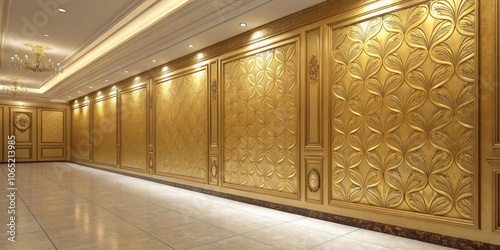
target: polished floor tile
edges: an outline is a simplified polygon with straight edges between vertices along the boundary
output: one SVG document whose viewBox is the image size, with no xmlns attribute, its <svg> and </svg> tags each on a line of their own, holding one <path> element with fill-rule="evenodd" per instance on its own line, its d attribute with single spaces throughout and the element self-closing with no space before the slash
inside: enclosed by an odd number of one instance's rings
<svg viewBox="0 0 500 250">
<path fill-rule="evenodd" d="M 58 162 L 56 163 L 34 163 L 17 165 L 16 228 L 16 243 L 8 241 L 5 233 L 0 240 L 0 249 L 163 249 L 235 249 L 239 250 L 268 249 L 447 249 L 439 246 L 364 230 L 252 205 L 203 194 L 69 163 Z M 10 200 L 3 194 L 0 198 L 0 224 L 6 225 L 10 219 L 6 211 Z M 0 166 L 0 186 L 6 190 L 6 164 Z"/>
</svg>

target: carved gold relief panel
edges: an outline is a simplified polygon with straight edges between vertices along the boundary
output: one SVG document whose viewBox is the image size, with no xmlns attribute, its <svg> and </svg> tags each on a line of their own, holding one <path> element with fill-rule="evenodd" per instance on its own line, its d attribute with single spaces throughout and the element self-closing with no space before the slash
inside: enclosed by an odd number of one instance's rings
<svg viewBox="0 0 500 250">
<path fill-rule="evenodd" d="M 295 41 L 223 63 L 223 139 L 223 182 L 234 187 L 243 187 L 258 191 L 273 191 L 285 194 L 298 194 L 299 142 L 298 127 L 299 117 L 298 52 L 297 43 Z"/>
<path fill-rule="evenodd" d="M 116 97 L 109 97 L 103 99 L 95 100 L 93 108 L 92 146 L 92 158 L 93 162 L 106 164 L 115 166 L 117 162 L 116 127 Z"/>
<path fill-rule="evenodd" d="M 72 109 L 71 122 L 72 129 L 71 134 L 71 157 L 77 159 L 86 160 L 90 160 L 90 129 L 89 125 L 90 121 L 89 112 L 89 106 L 87 105 Z"/>
<path fill-rule="evenodd" d="M 121 167 L 146 171 L 148 167 L 147 160 L 147 114 L 149 110 L 147 99 L 147 89 L 145 84 L 142 87 L 125 91 L 120 94 L 121 101 L 120 118 L 121 127 L 120 130 L 120 144 L 121 146 L 120 155 L 121 153 L 120 162 Z"/>
<path fill-rule="evenodd" d="M 476 145 L 476 105 L 474 97 L 476 92 L 475 65 L 475 2 L 470 0 L 437 0 L 346 27 L 332 29 L 330 42 L 331 114 L 331 200 L 340 204 L 363 204 L 372 206 L 451 218 L 468 223 L 474 220 L 477 213 L 477 202 L 474 198 L 477 194 L 477 157 L 474 149 Z"/>
<path fill-rule="evenodd" d="M 207 69 L 205 68 L 200 70 L 179 75 L 169 79 L 161 79 L 155 86 L 155 130 L 156 135 L 155 142 L 156 146 L 155 151 L 155 173 L 160 174 L 182 176 L 201 181 L 205 181 L 207 177 L 208 161 L 208 93 Z"/>
<path fill-rule="evenodd" d="M 41 110 L 41 143 L 64 143 L 65 125 L 65 115 L 64 111 L 58 110 Z"/>
</svg>

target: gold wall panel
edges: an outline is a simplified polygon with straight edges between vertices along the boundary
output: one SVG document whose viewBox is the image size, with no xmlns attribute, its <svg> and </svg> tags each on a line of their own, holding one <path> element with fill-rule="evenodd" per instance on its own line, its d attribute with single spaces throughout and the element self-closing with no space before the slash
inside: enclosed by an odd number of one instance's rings
<svg viewBox="0 0 500 250">
<path fill-rule="evenodd" d="M 299 117 L 298 52 L 296 41 L 226 62 L 222 64 L 223 89 L 223 182 L 236 186 L 253 188 L 253 190 L 275 191 L 287 194 L 298 194 L 299 137 L 298 133 Z"/>
<path fill-rule="evenodd" d="M 41 143 L 64 143 L 65 127 L 65 116 L 64 111 L 60 111 L 42 110 L 41 113 Z"/>
<path fill-rule="evenodd" d="M 34 116 L 34 112 L 26 111 L 14 111 L 11 115 L 11 128 L 13 129 L 15 137 L 16 137 L 16 143 L 34 143 L 34 141 L 33 137 L 35 133 L 34 130 L 36 130 L 36 116 Z M 22 115 L 29 118 L 28 119 L 27 124 L 25 129 L 20 129 L 15 125 L 16 121 L 16 117 L 20 115 Z"/>
<path fill-rule="evenodd" d="M 120 117 L 121 128 L 120 133 L 120 144 L 121 148 L 120 153 L 121 154 L 120 161 L 121 167 L 139 170 L 144 172 L 147 171 L 148 166 L 147 161 L 148 156 L 147 143 L 147 114 L 149 110 L 147 92 L 147 85 L 143 85 L 142 87 L 122 92 L 120 95 L 121 102 Z"/>
<path fill-rule="evenodd" d="M 37 161 L 37 127 L 39 124 L 37 118 L 37 108 L 24 108 L 10 107 L 10 111 L 9 134 L 14 134 L 16 138 L 16 160 L 23 161 Z"/>
<path fill-rule="evenodd" d="M 93 162 L 106 164 L 112 166 L 116 166 L 117 162 L 117 149 L 116 118 L 116 97 L 110 97 L 101 99 L 94 101 L 93 109 L 92 126 L 92 158 Z"/>
<path fill-rule="evenodd" d="M 496 224 L 495 228 L 497 231 L 500 230 L 500 170 L 496 170 L 495 172 L 494 170 L 494 190 L 495 190 L 493 194 L 494 194 L 494 204 L 495 214 L 494 218 L 496 218 Z"/>
<path fill-rule="evenodd" d="M 28 161 L 33 159 L 33 153 L 32 146 L 20 146 L 16 145 L 16 162 L 19 158 L 19 160 L 28 160 Z"/>
<path fill-rule="evenodd" d="M 500 30 L 500 1 L 494 1 L 495 23 L 495 32 L 494 36 L 495 42 L 494 46 L 495 50 L 494 52 L 495 54 L 494 78 L 496 84 L 494 84 L 495 92 L 495 125 L 493 133 L 494 137 L 493 144 L 494 142 L 493 148 L 500 148 Z"/>
<path fill-rule="evenodd" d="M 162 175 L 173 175 L 186 177 L 206 181 L 208 165 L 208 108 L 207 69 L 205 68 L 194 72 L 190 72 L 179 75 L 169 79 L 161 79 L 155 86 L 155 120 L 155 131 L 156 135 L 155 142 L 155 173 Z"/>
<path fill-rule="evenodd" d="M 8 143 L 7 138 L 9 135 L 9 133 L 5 133 L 5 125 L 3 120 L 4 118 L 4 107 L 0 107 L 0 150 L 0 162 L 6 162 L 7 160 L 4 151 L 4 145 L 8 147 L 7 144 Z M 7 147 L 6 150 L 7 152 Z"/>
<path fill-rule="evenodd" d="M 476 137 L 476 105 L 474 97 L 476 92 L 475 65 L 475 2 L 466 0 L 437 0 L 349 26 L 332 30 L 331 37 L 331 131 L 331 201 L 342 201 L 335 204 L 352 203 L 452 218 L 469 223 L 477 216 L 477 205 L 474 199 L 477 174 Z"/>
<path fill-rule="evenodd" d="M 65 160 L 65 147 L 63 146 L 61 147 L 42 147 L 41 150 L 41 160 Z"/>
<path fill-rule="evenodd" d="M 320 67 L 321 63 L 321 32 L 319 28 L 306 32 L 306 46 L 307 50 L 306 55 L 306 76 L 307 82 L 306 87 L 307 91 L 306 106 L 306 147 L 323 147 L 323 141 L 322 98 L 322 80 Z"/>
<path fill-rule="evenodd" d="M 90 128 L 89 126 L 90 122 L 90 117 L 89 113 L 90 107 L 86 105 L 73 109 L 72 108 L 71 123 L 71 157 L 75 159 L 90 161 Z"/>
</svg>

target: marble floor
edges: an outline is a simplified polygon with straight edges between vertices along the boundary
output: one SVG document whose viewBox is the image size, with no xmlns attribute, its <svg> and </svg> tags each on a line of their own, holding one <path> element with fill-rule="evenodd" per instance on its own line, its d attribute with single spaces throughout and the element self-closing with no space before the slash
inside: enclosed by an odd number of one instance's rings
<svg viewBox="0 0 500 250">
<path fill-rule="evenodd" d="M 439 246 L 305 217 L 211 196 L 121 175 L 68 163 L 32 163 L 16 165 L 16 232 L 15 243 L 9 241 L 6 231 L 9 220 L 8 208 L 9 204 L 7 174 L 7 164 L 1 164 L 1 187 L 6 195 L 0 195 L 0 223 L 3 227 L 0 242 L 0 249 L 178 249 L 370 249 L 448 249 Z"/>
</svg>

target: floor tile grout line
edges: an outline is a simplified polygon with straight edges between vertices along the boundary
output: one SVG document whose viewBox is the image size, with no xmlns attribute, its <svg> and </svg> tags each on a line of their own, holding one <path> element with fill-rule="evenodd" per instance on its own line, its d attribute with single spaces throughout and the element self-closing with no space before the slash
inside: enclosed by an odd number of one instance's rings
<svg viewBox="0 0 500 250">
<path fill-rule="evenodd" d="M 16 190 L 17 197 L 18 195 L 19 197 L 19 198 L 25 205 L 27 209 L 33 217 L 41 229 L 54 248 L 54 249 L 58 249 L 57 248 L 52 240 L 49 236 L 45 229 L 40 223 L 38 219 L 33 213 L 28 205 L 24 200 L 19 192 L 17 192 L 19 190 Z M 3 168 L 2 171 L 2 172 L 7 179 L 7 175 L 5 173 Z"/>
<path fill-rule="evenodd" d="M 57 182 L 49 178 L 46 178 L 49 180 L 60 186 L 64 187 L 67 190 L 86 200 L 110 213 L 124 221 L 129 224 L 143 232 L 162 243 L 171 248 L 176 249 L 171 246 L 152 235 L 125 219 L 118 215 L 110 211 L 106 208 L 83 196 L 78 193 L 74 192 L 73 191 L 68 189 L 64 186 Z M 55 246 L 51 239 L 51 242 L 54 246 L 55 248 Z M 50 241 L 50 238 L 47 234 L 47 238 L 48 236 Z M 43 230 L 43 226 L 39 225 L 41 226 Z M 35 218 L 35 219 L 37 218 L 33 215 Z M 45 233 L 45 228 L 44 231 Z"/>
</svg>

